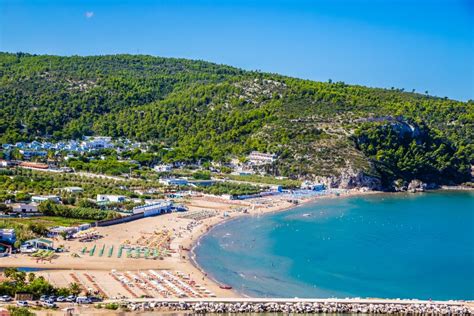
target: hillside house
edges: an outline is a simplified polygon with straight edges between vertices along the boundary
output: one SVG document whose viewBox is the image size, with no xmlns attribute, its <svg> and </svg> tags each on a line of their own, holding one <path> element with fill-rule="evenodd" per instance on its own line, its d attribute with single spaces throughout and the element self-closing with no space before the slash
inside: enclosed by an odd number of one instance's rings
<svg viewBox="0 0 474 316">
<path fill-rule="evenodd" d="M 162 178 L 158 181 L 162 184 L 166 186 L 184 186 L 188 185 L 188 180 L 180 178 Z"/>
<path fill-rule="evenodd" d="M 157 172 L 169 172 L 173 170 L 172 165 L 168 164 L 163 164 L 159 165 L 156 165 L 153 169 Z"/>
<path fill-rule="evenodd" d="M 126 201 L 126 197 L 121 195 L 114 195 L 98 194 L 97 197 L 97 202 L 104 203 L 119 203 L 124 202 Z"/>
<path fill-rule="evenodd" d="M 80 187 L 64 187 L 66 188 L 62 188 L 62 191 L 74 194 L 76 194 L 84 192 L 84 189 Z"/>
<path fill-rule="evenodd" d="M 40 196 L 32 196 L 31 201 L 35 203 L 39 203 L 47 201 L 51 201 L 55 203 L 59 203 L 60 201 L 60 197 L 56 195 L 44 195 Z"/>
<path fill-rule="evenodd" d="M 35 203 L 28 203 L 30 204 L 24 203 L 17 203 L 9 205 L 11 207 L 11 211 L 12 213 L 21 214 L 33 214 L 38 213 L 38 205 Z"/>
<path fill-rule="evenodd" d="M 260 165 L 271 164 L 276 161 L 276 155 L 274 154 L 263 153 L 256 151 L 254 151 L 250 153 L 248 157 L 247 157 L 250 164 L 255 165 Z"/>
</svg>

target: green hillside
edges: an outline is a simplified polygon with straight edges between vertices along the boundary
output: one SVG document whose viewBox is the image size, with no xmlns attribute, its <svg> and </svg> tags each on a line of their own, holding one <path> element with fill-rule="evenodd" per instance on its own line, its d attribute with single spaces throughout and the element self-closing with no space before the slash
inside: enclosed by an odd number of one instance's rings
<svg viewBox="0 0 474 316">
<path fill-rule="evenodd" d="M 200 61 L 144 56 L 122 55 L 86 57 L 63 57 L 0 53 L 0 144 L 37 138 L 68 139 L 91 135 L 121 136 L 173 148 L 162 156 L 164 161 L 192 161 L 203 160 L 226 161 L 233 157 L 242 157 L 254 150 L 279 154 L 276 165 L 269 167 L 269 172 L 294 178 L 334 177 L 333 182 L 354 182 L 359 186 L 380 179 L 387 188 L 394 180 L 401 179 L 409 181 L 415 178 L 438 183 L 458 183 L 470 180 L 470 168 L 474 158 L 472 141 L 474 137 L 474 101 L 462 102 L 392 89 L 380 89 L 329 82 L 325 83 L 291 78 L 275 74 L 245 71 L 232 67 Z"/>
</svg>

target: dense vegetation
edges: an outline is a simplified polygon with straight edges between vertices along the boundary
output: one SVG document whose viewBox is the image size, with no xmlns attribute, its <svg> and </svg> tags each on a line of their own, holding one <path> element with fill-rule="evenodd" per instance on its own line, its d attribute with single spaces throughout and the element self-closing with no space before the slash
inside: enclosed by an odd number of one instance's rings
<svg viewBox="0 0 474 316">
<path fill-rule="evenodd" d="M 72 159 L 68 161 L 68 166 L 72 168 L 77 172 L 86 171 L 95 173 L 99 173 L 113 175 L 119 175 L 131 173 L 132 169 L 136 169 L 137 165 L 130 163 L 118 161 L 114 159 L 100 160 L 91 160 L 93 161 L 85 160 L 78 160 Z"/>
<path fill-rule="evenodd" d="M 388 182 L 387 176 L 398 178 L 424 177 L 426 172 L 436 167 L 437 181 L 443 182 L 443 170 L 455 170 L 455 176 L 448 181 L 461 182 L 467 179 L 466 166 L 474 161 L 472 142 L 474 138 L 474 101 L 462 102 L 394 89 L 377 89 L 330 82 L 325 83 L 302 80 L 271 74 L 244 71 L 231 67 L 198 61 L 142 56 L 123 55 L 92 57 L 61 57 L 2 53 L 0 59 L 0 143 L 48 137 L 56 139 L 79 138 L 84 135 L 100 134 L 116 137 L 122 136 L 154 144 L 154 155 L 132 154 L 148 163 L 162 161 L 226 161 L 233 157 L 241 158 L 253 150 L 279 154 L 279 161 L 265 170 L 271 174 L 288 176 L 292 178 L 340 175 L 348 170 L 356 173 L 362 171 Z M 390 168 L 390 172 L 383 172 L 372 161 L 384 162 L 350 137 L 369 120 L 376 120 L 382 125 L 390 125 L 393 117 L 416 121 L 425 126 L 436 139 L 435 144 L 449 144 L 446 154 L 456 153 L 455 159 L 445 159 L 436 163 L 430 162 L 430 167 L 406 164 L 401 168 Z M 392 143 L 378 146 L 377 150 L 399 146 L 406 147 L 404 139 L 394 139 Z M 428 145 L 423 151 L 427 153 L 437 146 Z M 87 170 L 96 166 L 82 165 Z M 410 172 L 402 170 L 414 167 Z"/>
<path fill-rule="evenodd" d="M 81 291 L 80 287 L 75 283 L 71 283 L 68 288 L 56 288 L 47 281 L 44 277 L 40 276 L 37 277 L 34 273 L 28 273 L 20 271 L 15 268 L 4 268 L 3 274 L 7 280 L 0 282 L 0 295 L 9 295 L 14 297 L 16 293 L 25 293 L 32 294 L 34 299 L 39 299 L 41 295 L 60 295 L 65 296 L 73 294 L 78 295 Z"/>
<path fill-rule="evenodd" d="M 401 180 L 405 183 L 414 179 L 418 179 L 428 183 L 455 183 L 460 180 L 469 181 L 470 166 L 466 148 L 461 146 L 457 148 L 448 140 L 430 129 L 425 124 L 419 125 L 415 123 L 394 122 L 391 124 L 369 123 L 363 125 L 355 132 L 356 146 L 375 162 L 375 167 L 385 181 L 385 186 L 390 186 L 393 181 Z"/>
<path fill-rule="evenodd" d="M 246 195 L 250 195 L 259 193 L 263 191 L 263 188 L 248 184 L 239 184 L 227 182 L 218 182 L 211 186 L 205 186 L 194 188 L 197 192 L 198 191 L 210 194 L 219 195 L 228 194 L 233 196 Z"/>
<path fill-rule="evenodd" d="M 54 216 L 79 219 L 96 220 L 112 219 L 121 216 L 117 213 L 112 211 L 106 211 L 98 210 L 93 208 L 81 207 L 71 207 L 64 205 L 55 203 L 51 201 L 46 201 L 39 204 L 38 210 L 43 214 L 49 216 Z"/>
</svg>

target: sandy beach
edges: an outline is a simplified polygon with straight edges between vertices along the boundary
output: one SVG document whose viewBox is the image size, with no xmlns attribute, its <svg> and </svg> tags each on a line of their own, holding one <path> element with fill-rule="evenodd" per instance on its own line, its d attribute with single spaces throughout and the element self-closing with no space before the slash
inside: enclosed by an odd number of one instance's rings
<svg viewBox="0 0 474 316">
<path fill-rule="evenodd" d="M 322 195 L 294 196 L 283 194 L 241 201 L 227 200 L 217 197 L 197 195 L 178 201 L 188 206 L 189 212 L 167 214 L 138 220 L 113 226 L 94 228 L 94 232 L 102 238 L 88 242 L 82 242 L 78 239 L 64 242 L 60 237 L 54 240 L 55 246 L 63 245 L 69 251 L 57 255 L 50 261 L 41 261 L 24 254 L 17 254 L 0 259 L 0 267 L 25 267 L 45 269 L 37 272 L 57 286 L 66 286 L 72 282 L 78 283 L 86 290 L 100 294 L 109 298 L 170 297 L 237 297 L 241 295 L 232 290 L 222 288 L 194 263 L 192 250 L 198 240 L 215 225 L 240 216 L 255 216 L 287 210 L 323 198 L 340 198 L 363 194 L 372 194 L 376 192 L 364 192 L 356 190 L 349 190 Z M 159 256 L 140 253 L 135 248 L 147 247 L 159 249 Z M 156 278 L 157 282 L 161 278 L 166 279 L 166 288 L 162 289 L 151 283 Z"/>
</svg>

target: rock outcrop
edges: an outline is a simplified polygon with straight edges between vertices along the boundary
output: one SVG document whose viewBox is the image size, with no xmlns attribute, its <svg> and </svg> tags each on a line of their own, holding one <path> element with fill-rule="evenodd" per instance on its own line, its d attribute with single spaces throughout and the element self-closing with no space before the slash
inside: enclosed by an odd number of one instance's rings
<svg viewBox="0 0 474 316">
<path fill-rule="evenodd" d="M 426 190 L 427 186 L 427 184 L 417 179 L 413 179 L 408 185 L 408 191 L 414 193 L 419 192 L 423 192 Z"/>
<path fill-rule="evenodd" d="M 360 170 L 357 171 L 351 168 L 343 170 L 340 175 L 328 177 L 315 177 L 316 182 L 322 183 L 328 188 L 352 189 L 357 188 L 365 188 L 369 190 L 383 190 L 382 186 L 381 179 L 375 176 L 371 176 Z"/>
</svg>

